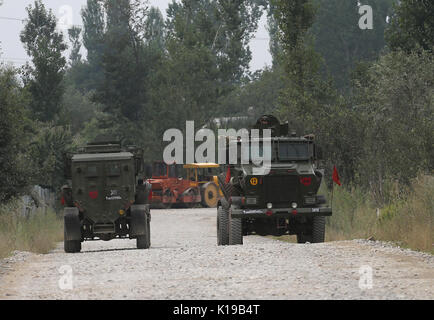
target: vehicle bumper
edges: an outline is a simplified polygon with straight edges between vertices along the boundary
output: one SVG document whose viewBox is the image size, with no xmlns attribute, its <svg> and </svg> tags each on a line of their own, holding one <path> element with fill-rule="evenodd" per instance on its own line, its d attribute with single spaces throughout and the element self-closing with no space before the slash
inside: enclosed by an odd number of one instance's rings
<svg viewBox="0 0 434 320">
<path fill-rule="evenodd" d="M 295 209 L 291 208 L 284 208 L 262 209 L 231 209 L 231 216 L 235 218 L 279 218 L 302 217 L 327 216 L 332 216 L 332 209 L 327 207 L 322 207 L 320 208 L 299 208 Z"/>
</svg>

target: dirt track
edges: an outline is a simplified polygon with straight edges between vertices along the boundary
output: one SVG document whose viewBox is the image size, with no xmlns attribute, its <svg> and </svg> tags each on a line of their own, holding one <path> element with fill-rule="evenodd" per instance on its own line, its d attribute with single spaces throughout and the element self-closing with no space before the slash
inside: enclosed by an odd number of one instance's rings
<svg viewBox="0 0 434 320">
<path fill-rule="evenodd" d="M 62 245 L 48 255 L 38 255 L 18 253 L 13 257 L 0 263 L 0 299 L 434 299 L 434 257 L 373 242 L 359 240 L 318 244 L 294 244 L 253 236 L 245 237 L 244 246 L 220 247 L 216 246 L 215 209 L 152 210 L 152 248 L 148 250 L 136 250 L 134 240 L 97 241 L 84 243 L 82 252 L 78 254 L 64 254 Z M 72 270 L 73 290 L 60 290 L 58 281 L 63 279 L 60 270 Z M 368 288 L 369 280 L 362 290 L 359 285 L 362 269 L 364 277 L 372 270 L 372 289 Z"/>
</svg>

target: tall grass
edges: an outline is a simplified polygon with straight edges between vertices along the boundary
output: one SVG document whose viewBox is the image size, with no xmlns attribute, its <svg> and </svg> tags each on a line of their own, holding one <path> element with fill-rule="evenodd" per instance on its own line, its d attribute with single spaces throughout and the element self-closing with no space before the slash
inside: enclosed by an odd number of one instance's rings
<svg viewBox="0 0 434 320">
<path fill-rule="evenodd" d="M 434 176 L 424 175 L 414 180 L 410 188 L 400 187 L 396 184 L 389 183 L 386 203 L 380 206 L 374 200 L 374 196 L 357 188 L 349 189 L 335 186 L 332 199 L 333 211 L 333 216 L 327 219 L 326 241 L 373 237 L 377 240 L 391 241 L 412 249 L 434 253 L 433 245 L 434 195 Z"/>
<path fill-rule="evenodd" d="M 0 205 L 0 259 L 6 257 L 15 250 L 32 252 L 37 253 L 47 253 L 54 248 L 57 242 L 63 240 L 63 223 L 61 219 L 57 217 L 53 210 L 47 210 L 46 212 L 40 211 L 29 217 L 22 216 L 19 202 L 15 201 L 8 204 Z"/>
</svg>

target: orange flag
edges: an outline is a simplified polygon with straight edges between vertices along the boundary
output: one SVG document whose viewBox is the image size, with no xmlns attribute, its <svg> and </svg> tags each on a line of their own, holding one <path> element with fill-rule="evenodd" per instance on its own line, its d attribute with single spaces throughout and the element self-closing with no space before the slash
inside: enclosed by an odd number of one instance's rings
<svg viewBox="0 0 434 320">
<path fill-rule="evenodd" d="M 340 186 L 341 186 L 340 178 L 337 170 L 336 166 L 334 166 L 333 175 L 332 177 L 334 182 Z"/>
</svg>

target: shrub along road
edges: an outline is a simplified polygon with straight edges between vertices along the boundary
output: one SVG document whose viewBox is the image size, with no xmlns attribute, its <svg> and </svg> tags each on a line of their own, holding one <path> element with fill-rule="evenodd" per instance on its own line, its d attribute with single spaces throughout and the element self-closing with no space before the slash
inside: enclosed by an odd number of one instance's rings
<svg viewBox="0 0 434 320">
<path fill-rule="evenodd" d="M 82 252 L 78 254 L 64 254 L 62 243 L 51 254 L 43 255 L 17 253 L 11 258 L 0 262 L 0 299 L 434 299 L 434 256 L 392 247 L 384 243 L 361 240 L 334 242 L 319 244 L 295 244 L 254 236 L 245 237 L 244 246 L 220 247 L 216 245 L 215 209 L 179 209 L 175 210 L 153 210 L 151 227 L 152 233 L 152 246 L 150 250 L 136 250 L 134 240 L 116 240 L 108 242 L 97 241 L 84 243 Z M 372 270 L 372 283 L 368 278 Z M 64 290 L 60 290 L 59 283 L 63 284 Z M 72 282 L 68 276 L 72 274 Z"/>
</svg>

